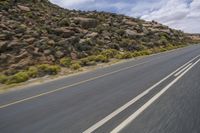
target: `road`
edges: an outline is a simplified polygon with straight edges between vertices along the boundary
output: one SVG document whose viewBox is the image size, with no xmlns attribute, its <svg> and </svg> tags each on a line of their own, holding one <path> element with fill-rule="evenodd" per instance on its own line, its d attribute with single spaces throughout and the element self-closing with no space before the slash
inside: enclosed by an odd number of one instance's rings
<svg viewBox="0 0 200 133">
<path fill-rule="evenodd" d="M 200 55 L 200 45 L 194 45 L 172 51 L 145 57 L 139 59 L 131 60 L 108 67 L 99 69 L 78 75 L 76 75 L 19 90 L 11 91 L 0 95 L 0 133 L 78 133 L 82 132 L 87 133 L 93 132 L 98 133 L 106 133 L 108 132 L 115 133 L 199 133 L 200 131 Z"/>
</svg>

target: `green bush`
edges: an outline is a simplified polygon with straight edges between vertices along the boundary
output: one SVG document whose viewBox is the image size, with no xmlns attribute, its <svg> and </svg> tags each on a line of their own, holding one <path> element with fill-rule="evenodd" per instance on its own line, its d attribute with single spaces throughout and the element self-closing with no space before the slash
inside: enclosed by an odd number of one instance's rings
<svg viewBox="0 0 200 133">
<path fill-rule="evenodd" d="M 108 62 L 109 61 L 108 57 L 107 57 L 103 55 L 97 55 L 96 58 L 96 62 Z"/>
<path fill-rule="evenodd" d="M 70 68 L 74 70 L 77 70 L 81 68 L 81 65 L 79 63 L 75 63 L 71 65 Z"/>
<path fill-rule="evenodd" d="M 133 57 L 131 52 L 125 52 L 123 55 L 123 59 L 128 59 Z"/>
<path fill-rule="evenodd" d="M 23 71 L 21 72 L 19 72 L 12 76 L 10 76 L 6 82 L 6 84 L 20 83 L 28 80 L 29 78 L 29 76 L 27 72 Z"/>
<path fill-rule="evenodd" d="M 123 58 L 122 54 L 118 53 L 119 54 L 115 55 L 115 58 L 118 59 L 123 59 Z"/>
<path fill-rule="evenodd" d="M 41 74 L 47 75 L 46 74 L 52 75 L 56 75 L 61 69 L 58 65 L 53 65 L 45 64 L 41 64 L 43 65 L 38 65 L 37 67 L 39 71 L 40 75 Z"/>
<path fill-rule="evenodd" d="M 90 61 L 96 61 L 96 56 L 94 55 L 90 56 L 89 56 L 86 58 Z"/>
<path fill-rule="evenodd" d="M 139 52 L 133 52 L 132 54 L 132 58 L 133 57 L 141 56 L 141 53 Z"/>
<path fill-rule="evenodd" d="M 108 58 L 111 58 L 116 57 L 114 56 L 118 54 L 118 51 L 114 49 L 108 49 L 103 51 L 100 53 Z"/>
<path fill-rule="evenodd" d="M 70 66 L 72 62 L 71 58 L 65 57 L 60 60 L 60 64 L 65 67 L 69 67 Z"/>
<path fill-rule="evenodd" d="M 29 77 L 36 78 L 38 75 L 38 68 L 36 67 L 29 67 L 28 71 L 27 69 L 27 75 L 28 73 Z"/>
<path fill-rule="evenodd" d="M 80 61 L 81 66 L 87 66 L 90 61 L 88 58 L 82 58 Z"/>
<path fill-rule="evenodd" d="M 153 53 L 149 50 L 144 50 L 139 52 L 141 56 L 144 55 L 149 55 Z"/>
<path fill-rule="evenodd" d="M 0 74 L 0 83 L 4 84 L 5 83 L 7 82 L 8 78 L 9 77 L 3 74 Z"/>
</svg>

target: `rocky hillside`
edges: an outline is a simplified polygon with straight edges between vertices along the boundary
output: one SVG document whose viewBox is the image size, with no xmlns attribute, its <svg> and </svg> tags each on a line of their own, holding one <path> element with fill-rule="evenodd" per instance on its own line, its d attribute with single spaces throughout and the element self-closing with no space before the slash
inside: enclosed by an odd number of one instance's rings
<svg viewBox="0 0 200 133">
<path fill-rule="evenodd" d="M 168 27 L 153 21 L 154 22 L 148 22 L 134 18 L 110 13 L 100 12 L 92 11 L 94 12 L 87 12 L 64 9 L 52 4 L 46 0 L 0 0 L 0 16 L 1 20 L 0 27 L 0 72 L 11 70 L 20 70 L 28 68 L 30 66 L 34 66 L 40 64 L 60 64 L 60 60 L 67 56 L 73 60 L 80 59 L 92 55 L 96 55 L 106 50 L 110 49 L 123 52 L 126 51 L 134 52 L 156 48 L 163 48 L 169 46 L 175 46 L 187 43 L 187 38 L 183 32 L 171 29 Z"/>
</svg>

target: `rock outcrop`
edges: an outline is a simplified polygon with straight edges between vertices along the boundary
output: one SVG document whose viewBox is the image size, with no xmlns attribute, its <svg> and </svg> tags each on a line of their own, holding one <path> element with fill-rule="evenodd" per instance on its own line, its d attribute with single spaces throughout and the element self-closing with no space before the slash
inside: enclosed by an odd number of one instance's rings
<svg viewBox="0 0 200 133">
<path fill-rule="evenodd" d="M 146 22 L 146 21 L 121 15 L 111 13 L 99 12 L 84 12 L 64 9 L 52 4 L 46 0 L 0 0 L 0 16 L 1 20 L 0 27 L 0 72 L 11 69 L 21 69 L 33 65 L 46 63 L 53 64 L 57 64 L 62 57 L 70 57 L 73 59 L 83 58 L 84 57 L 110 48 L 123 51 L 137 51 L 150 48 L 165 46 L 169 44 L 172 45 L 179 45 L 187 42 L 187 38 L 183 32 L 171 29 L 163 25 L 156 22 Z"/>
</svg>

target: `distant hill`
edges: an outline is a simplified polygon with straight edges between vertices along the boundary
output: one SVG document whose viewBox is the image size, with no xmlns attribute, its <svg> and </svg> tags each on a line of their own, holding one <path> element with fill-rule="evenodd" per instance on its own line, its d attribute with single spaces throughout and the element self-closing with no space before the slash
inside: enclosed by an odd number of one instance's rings
<svg viewBox="0 0 200 133">
<path fill-rule="evenodd" d="M 98 12 L 94 11 L 90 12 L 79 11 L 63 9 L 53 4 L 46 0 L 0 0 L 0 16 L 1 20 L 0 27 L 0 71 L 4 73 L 6 71 L 8 75 L 13 74 L 17 71 L 26 69 L 30 66 L 34 66 L 40 64 L 56 64 L 60 65 L 61 59 L 68 57 L 74 60 L 81 59 L 93 55 L 97 55 L 102 52 L 110 49 L 122 52 L 135 52 L 142 51 L 154 48 L 164 48 L 170 46 L 176 46 L 185 44 L 192 40 L 187 37 L 188 35 L 180 31 L 172 29 L 164 25 L 158 23 L 154 21 L 150 22 L 134 18 L 116 14 L 103 12 Z"/>
</svg>

